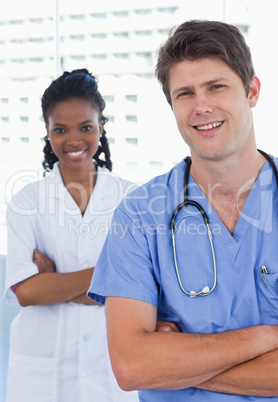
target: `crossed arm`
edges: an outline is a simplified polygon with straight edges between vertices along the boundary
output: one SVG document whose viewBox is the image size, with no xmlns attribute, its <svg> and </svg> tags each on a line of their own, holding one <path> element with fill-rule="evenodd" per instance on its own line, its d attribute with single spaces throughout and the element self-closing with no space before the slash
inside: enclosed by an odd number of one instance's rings
<svg viewBox="0 0 278 402">
<path fill-rule="evenodd" d="M 15 292 L 20 304 L 23 306 L 34 305 L 50 305 L 70 301 L 78 303 L 97 305 L 97 303 L 88 298 L 86 294 L 88 288 L 93 274 L 94 268 L 91 268 L 79 271 L 67 273 L 57 273 L 54 262 L 49 258 L 35 249 L 33 256 L 33 262 L 38 266 L 39 274 L 29 278 L 16 288 Z"/>
<path fill-rule="evenodd" d="M 157 311 L 155 307 L 150 304 L 136 300 L 117 297 L 108 297 L 105 304 L 107 325 L 108 342 L 111 361 L 114 372 L 120 386 L 125 390 L 140 389 L 166 389 L 171 390 L 192 387 L 200 388 L 216 392 L 245 395 L 264 396 L 278 396 L 278 326 L 257 326 L 215 334 L 198 334 L 178 333 L 167 328 L 155 332 Z"/>
</svg>

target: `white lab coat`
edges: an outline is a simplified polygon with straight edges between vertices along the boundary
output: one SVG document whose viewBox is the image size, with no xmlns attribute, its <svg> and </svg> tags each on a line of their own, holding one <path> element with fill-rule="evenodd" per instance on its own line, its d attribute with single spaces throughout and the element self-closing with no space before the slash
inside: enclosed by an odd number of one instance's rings
<svg viewBox="0 0 278 402">
<path fill-rule="evenodd" d="M 103 402 L 138 402 L 137 392 L 124 392 L 118 387 L 110 365 L 107 347 L 104 308 L 100 306 L 93 306 L 67 302 L 54 305 L 21 307 L 20 312 L 11 324 L 10 351 L 7 402 L 86 402 L 90 401 Z M 15 195 L 7 210 L 8 244 L 6 283 L 4 298 L 8 303 L 17 303 L 16 297 L 9 287 L 39 272 L 32 260 L 33 250 L 36 248 L 55 262 L 57 272 L 71 272 L 95 266 L 109 227 L 112 214 L 119 201 L 135 186 L 128 182 L 119 178 L 103 168 L 98 168 L 97 182 L 92 194 L 86 211 L 83 217 L 73 199 L 63 184 L 57 163 L 49 176 L 37 182 L 28 185 Z"/>
</svg>

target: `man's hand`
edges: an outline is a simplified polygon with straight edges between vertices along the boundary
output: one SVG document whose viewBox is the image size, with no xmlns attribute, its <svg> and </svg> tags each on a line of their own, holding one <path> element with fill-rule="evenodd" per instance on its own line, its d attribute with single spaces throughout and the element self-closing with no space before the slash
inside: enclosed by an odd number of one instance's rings
<svg viewBox="0 0 278 402">
<path fill-rule="evenodd" d="M 157 320 L 156 328 L 155 332 L 181 332 L 180 328 L 175 324 L 172 322 L 165 321 L 161 320 Z"/>
<path fill-rule="evenodd" d="M 33 255 L 33 261 L 37 266 L 39 270 L 39 273 L 51 273 L 56 272 L 56 268 L 54 262 L 49 258 L 43 254 L 37 249 L 35 249 Z"/>
</svg>

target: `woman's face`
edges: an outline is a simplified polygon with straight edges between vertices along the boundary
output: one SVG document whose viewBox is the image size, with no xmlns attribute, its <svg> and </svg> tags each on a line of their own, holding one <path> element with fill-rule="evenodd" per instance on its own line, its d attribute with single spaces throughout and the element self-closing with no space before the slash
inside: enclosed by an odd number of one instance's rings
<svg viewBox="0 0 278 402">
<path fill-rule="evenodd" d="M 66 101 L 61 101 L 52 108 L 48 116 L 48 124 L 46 125 L 47 133 L 53 152 L 59 160 L 61 173 L 64 171 L 71 171 L 86 170 L 91 171 L 95 169 L 92 159 L 98 149 L 100 136 L 103 130 L 103 124 L 100 120 L 99 112 L 89 101 L 77 98 L 73 98 Z"/>
</svg>

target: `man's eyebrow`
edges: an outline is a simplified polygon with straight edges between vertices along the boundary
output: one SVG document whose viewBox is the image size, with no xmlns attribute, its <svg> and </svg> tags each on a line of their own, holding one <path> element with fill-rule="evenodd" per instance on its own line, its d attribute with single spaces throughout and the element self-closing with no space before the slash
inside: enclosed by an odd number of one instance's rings
<svg viewBox="0 0 278 402">
<path fill-rule="evenodd" d="M 218 82 L 225 82 L 229 81 L 229 79 L 224 77 L 218 77 L 220 78 L 216 78 L 203 83 L 202 85 L 201 83 L 201 87 L 209 86 L 214 84 Z"/>
<path fill-rule="evenodd" d="M 192 91 L 194 90 L 194 86 L 184 86 L 180 87 L 176 89 L 172 92 L 172 95 L 174 95 L 178 93 L 179 92 L 188 91 Z"/>
<path fill-rule="evenodd" d="M 206 81 L 199 86 L 202 88 L 215 84 L 222 81 L 222 82 L 226 82 L 230 80 L 229 79 L 224 77 L 218 77 L 220 78 L 211 79 L 213 80 Z M 195 87 L 193 86 L 183 86 L 176 89 L 172 92 L 172 95 L 174 95 L 180 92 L 187 91 L 194 91 Z"/>
</svg>

